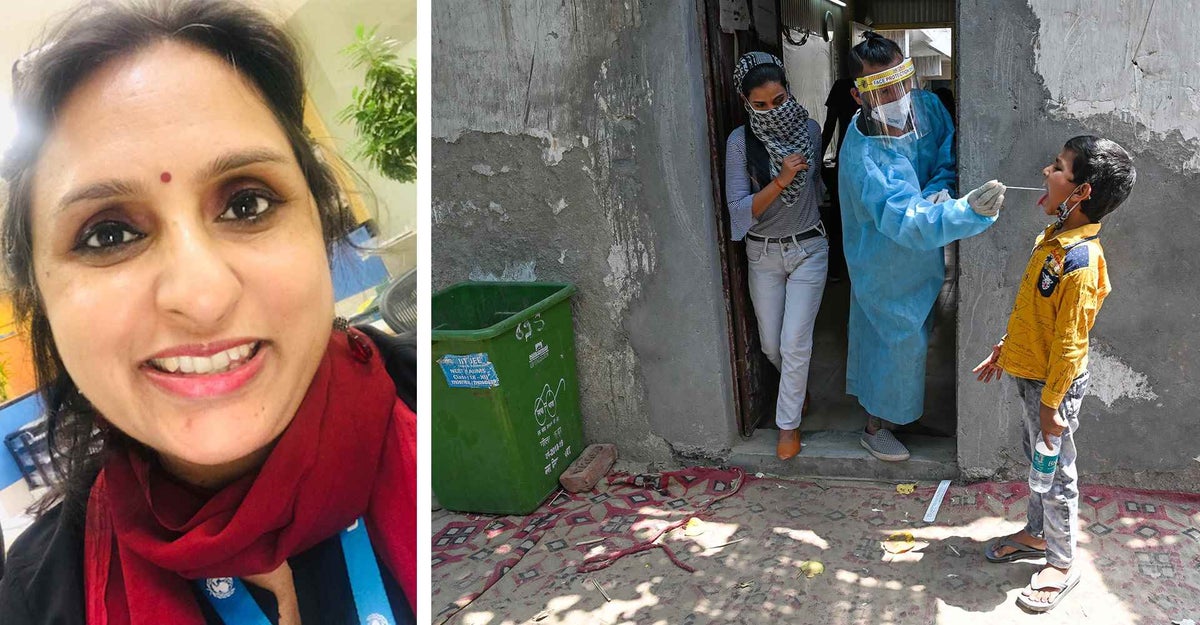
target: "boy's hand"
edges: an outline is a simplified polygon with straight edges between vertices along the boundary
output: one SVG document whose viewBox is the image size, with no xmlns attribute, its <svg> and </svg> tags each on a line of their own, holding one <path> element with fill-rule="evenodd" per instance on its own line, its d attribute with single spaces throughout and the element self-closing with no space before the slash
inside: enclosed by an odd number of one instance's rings
<svg viewBox="0 0 1200 625">
<path fill-rule="evenodd" d="M 1067 431 L 1067 424 L 1060 416 L 1057 408 L 1053 408 L 1044 404 L 1040 404 L 1040 426 L 1044 442 L 1052 451 L 1055 447 L 1051 441 L 1051 437 L 1060 437 Z"/>
<path fill-rule="evenodd" d="M 1001 341 L 992 348 L 992 354 L 971 371 L 977 375 L 977 379 L 982 382 L 988 383 L 994 379 L 999 379 L 1003 372 L 998 363 L 1003 346 L 1003 341 Z"/>
</svg>

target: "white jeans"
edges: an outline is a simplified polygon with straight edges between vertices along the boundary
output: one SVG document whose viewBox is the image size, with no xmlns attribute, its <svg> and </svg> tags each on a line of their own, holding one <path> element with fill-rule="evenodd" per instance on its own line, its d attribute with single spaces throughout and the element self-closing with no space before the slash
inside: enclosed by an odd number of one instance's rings
<svg viewBox="0 0 1200 625">
<path fill-rule="evenodd" d="M 780 371 L 781 377 L 776 412 L 776 424 L 781 429 L 796 429 L 800 425 L 803 402 L 806 395 L 809 369 L 812 354 L 814 322 L 821 303 L 828 269 L 829 243 L 825 236 L 816 236 L 797 242 L 789 240 L 764 242 L 746 239 L 746 248 L 749 265 L 749 289 L 758 323 L 761 346 L 765 355 Z"/>
</svg>

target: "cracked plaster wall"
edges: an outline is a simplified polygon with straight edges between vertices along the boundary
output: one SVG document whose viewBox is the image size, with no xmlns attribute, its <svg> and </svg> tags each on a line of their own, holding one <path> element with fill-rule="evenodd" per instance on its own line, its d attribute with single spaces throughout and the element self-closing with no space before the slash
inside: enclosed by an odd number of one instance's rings
<svg viewBox="0 0 1200 625">
<path fill-rule="evenodd" d="M 694 3 L 666 1 L 582 2 L 441 0 L 433 5 L 432 132 L 432 273 L 434 290 L 468 279 L 573 281 L 580 289 L 573 302 L 585 437 L 588 442 L 615 442 L 624 458 L 653 462 L 671 461 L 673 451 L 701 449 L 716 458 L 736 439 L 726 321 L 712 199 L 699 30 Z"/>
<path fill-rule="evenodd" d="M 1195 408 L 1200 401 L 1200 318 L 1196 302 L 1200 288 L 1200 214 L 1195 207 L 1200 188 L 1197 142 L 1200 138 L 1200 73 L 1195 62 L 1200 50 L 1189 3 L 1131 0 L 959 0 L 960 188 L 969 189 L 993 177 L 1014 185 L 1041 186 L 1040 169 L 1072 135 L 1095 134 L 1115 140 L 1132 153 L 1139 176 L 1130 200 L 1105 221 L 1103 237 L 1113 291 L 1100 313 L 1092 338 L 1092 387 L 1084 403 L 1078 437 L 1079 465 L 1085 479 L 1176 490 L 1200 491 L 1200 438 L 1196 434 Z M 959 358 L 959 463 L 966 476 L 1020 475 L 1026 470 L 1019 441 L 1020 407 L 1010 381 L 984 386 L 968 373 L 1001 334 L 1034 236 L 1047 220 L 1034 206 L 1036 193 L 1011 191 L 1001 220 L 985 234 L 963 242 L 960 249 Z"/>
</svg>

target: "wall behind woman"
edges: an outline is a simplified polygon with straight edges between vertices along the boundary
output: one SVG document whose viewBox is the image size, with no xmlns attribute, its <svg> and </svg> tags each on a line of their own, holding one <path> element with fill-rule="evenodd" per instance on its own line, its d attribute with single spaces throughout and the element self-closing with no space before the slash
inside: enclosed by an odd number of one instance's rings
<svg viewBox="0 0 1200 625">
<path fill-rule="evenodd" d="M 392 38 L 401 45 L 400 56 L 404 60 L 417 57 L 416 0 L 308 0 L 298 4 L 286 24 L 289 31 L 300 39 L 305 51 L 309 94 L 341 155 L 368 184 L 378 203 L 377 219 L 384 238 L 417 228 L 417 192 L 415 183 L 404 184 L 385 178 L 356 156 L 357 137 L 353 124 L 344 124 L 338 120 L 339 112 L 351 103 L 352 89 L 363 84 L 364 68 L 350 69 L 348 59 L 340 51 L 353 42 L 356 26 L 379 27 L 378 34 Z"/>
<path fill-rule="evenodd" d="M 438 0 L 432 4 L 432 94 L 432 277 L 435 290 L 466 279 L 536 279 L 575 282 L 580 290 L 574 301 L 582 413 L 587 442 L 616 442 L 624 458 L 666 462 L 674 454 L 716 454 L 736 440 L 732 402 L 732 378 L 710 173 L 701 43 L 695 2 L 574 2 Z"/>
<path fill-rule="evenodd" d="M 1194 10 L 1189 3 L 1150 3 L 1139 0 L 960 0 L 959 44 L 960 188 L 969 188 L 994 177 L 1012 185 L 1039 186 L 1040 170 L 1072 135 L 1097 134 L 1119 142 L 1132 156 L 1139 175 L 1129 200 L 1106 220 L 1102 234 L 1113 291 L 1103 305 L 1091 337 L 1091 384 L 1082 408 L 1079 467 L 1084 480 L 1175 490 L 1200 491 L 1200 441 L 1195 434 L 1196 405 L 1200 402 L 1200 344 L 1195 294 L 1200 293 L 1200 251 L 1195 234 L 1200 228 L 1195 199 L 1200 192 L 1200 119 L 1193 93 L 1200 89 Z M 959 403 L 959 465 L 969 477 L 1026 471 L 1019 440 L 1021 410 L 1009 380 L 997 388 L 976 383 L 969 372 L 1002 333 L 1035 234 L 1046 225 L 1046 216 L 1033 207 L 1037 193 L 1010 191 L 999 221 L 990 231 L 960 244 Z"/>
</svg>

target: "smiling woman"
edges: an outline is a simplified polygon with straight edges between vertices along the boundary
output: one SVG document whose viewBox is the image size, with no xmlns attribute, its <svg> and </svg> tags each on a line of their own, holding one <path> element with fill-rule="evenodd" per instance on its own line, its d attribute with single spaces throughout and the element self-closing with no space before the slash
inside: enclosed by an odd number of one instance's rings
<svg viewBox="0 0 1200 625">
<path fill-rule="evenodd" d="M 335 323 L 329 250 L 353 225 L 332 172 L 317 155 L 303 128 L 304 82 L 295 47 L 281 30 L 253 10 L 229 2 L 175 0 L 144 5 L 90 4 L 74 13 L 19 65 L 14 86 L 21 130 L 3 165 L 10 192 L 3 223 L 6 263 L 19 315 L 28 324 L 38 378 L 47 407 L 53 451 L 67 478 L 40 506 L 40 518 L 14 545 L 0 589 L 0 614 L 17 623 L 231 623 L 247 614 L 276 623 L 411 622 L 415 576 L 415 422 L 412 346 Z"/>
</svg>

